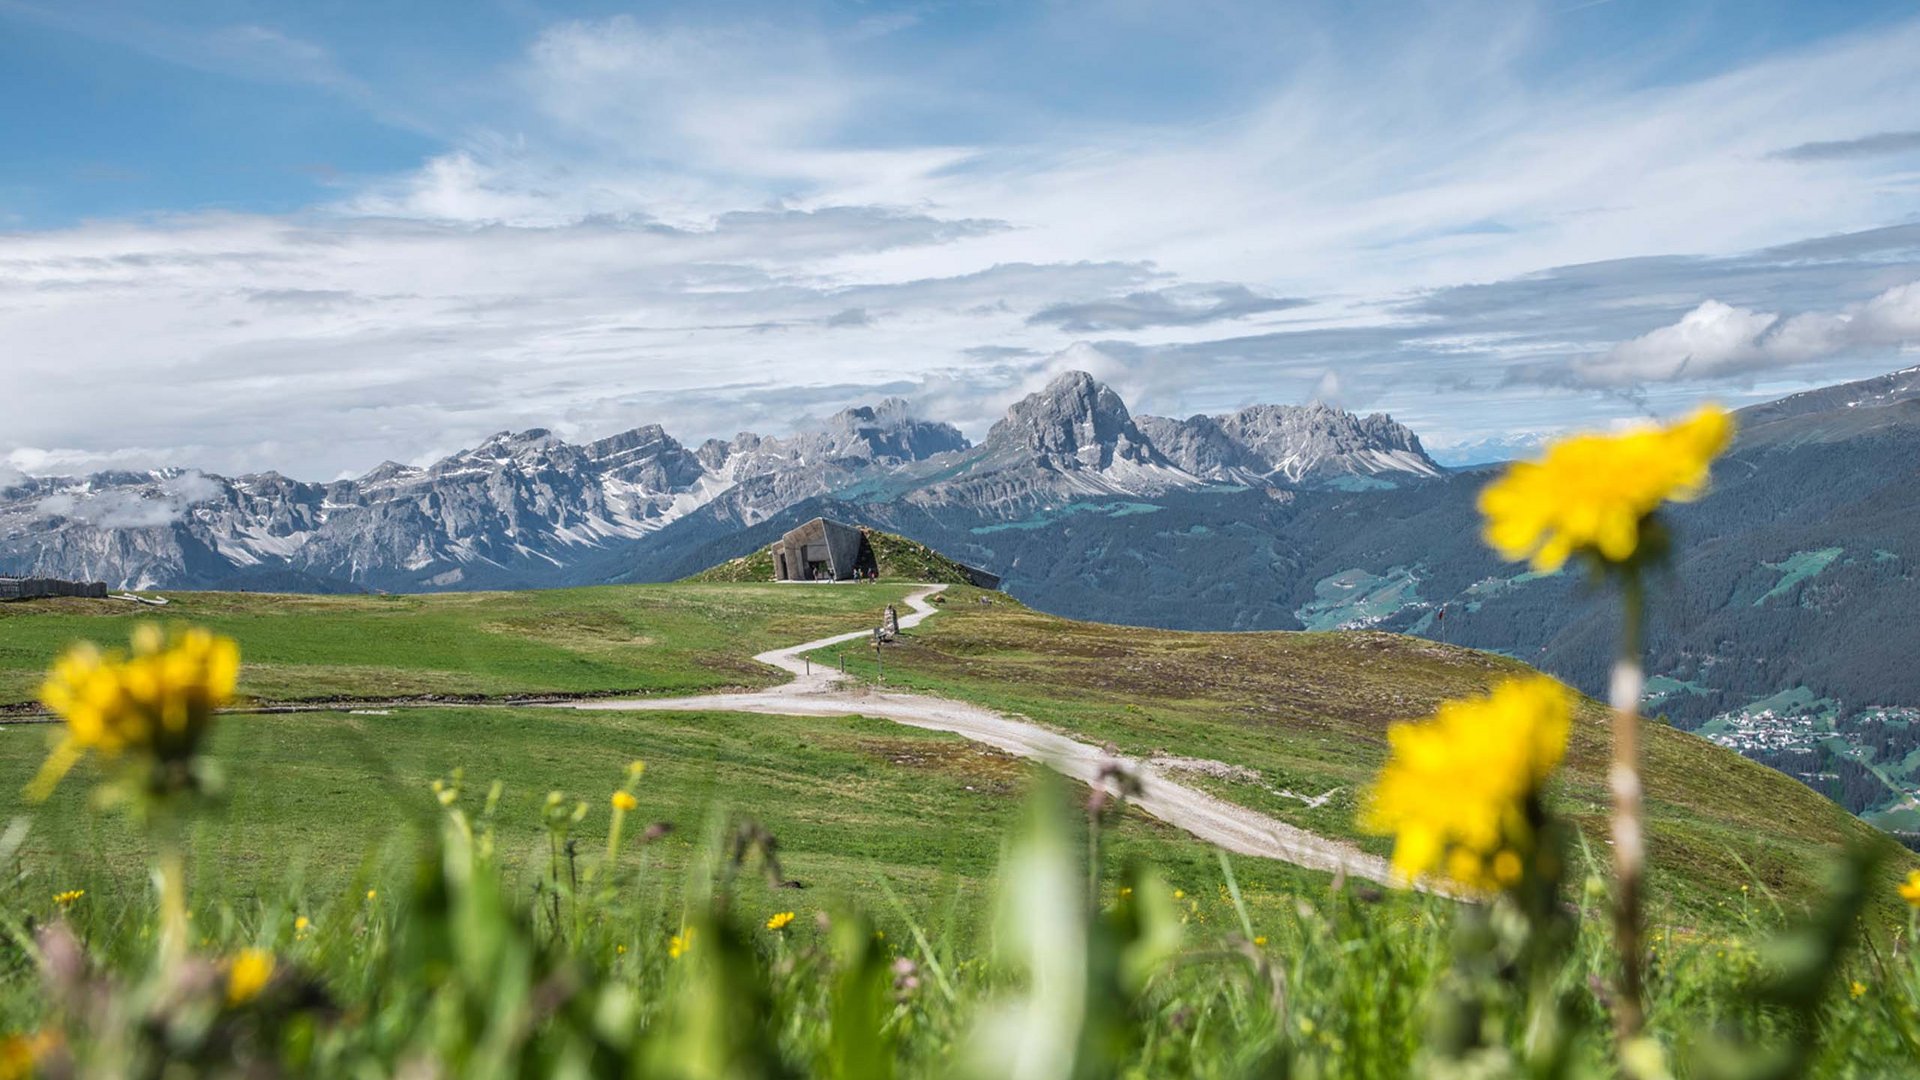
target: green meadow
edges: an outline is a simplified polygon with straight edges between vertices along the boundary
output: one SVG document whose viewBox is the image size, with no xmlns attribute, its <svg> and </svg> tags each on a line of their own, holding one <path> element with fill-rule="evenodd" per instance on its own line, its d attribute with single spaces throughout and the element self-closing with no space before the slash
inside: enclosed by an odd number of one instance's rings
<svg viewBox="0 0 1920 1080">
<path fill-rule="evenodd" d="M 869 718 L 565 709 L 555 698 L 684 694 L 779 683 L 751 654 L 871 624 L 909 585 L 787 586 L 713 583 L 381 598 L 179 594 L 162 610 L 71 600 L 0 607 L 0 792 L 0 1036 L 47 1075 L 155 1075 L 166 1060 L 194 1075 L 411 1075 L 668 1077 L 1021 1075 L 1007 1048 L 1045 1063 L 1032 1076 L 1429 1076 L 1445 1016 L 1481 1015 L 1491 1075 L 1520 1075 L 1541 1022 L 1507 968 L 1460 966 L 1498 926 L 1480 908 L 1220 852 L 1125 805 L 1090 817 L 1088 789 L 1050 782 L 1032 766 L 963 739 Z M 1894 1076 L 1920 1045 L 1920 984 L 1895 886 L 1914 858 L 1813 792 L 1689 735 L 1656 728 L 1648 758 L 1653 869 L 1649 1029 L 1672 1076 Z M 1306 828 L 1386 850 L 1352 825 L 1357 794 L 1383 760 L 1385 728 L 1522 669 L 1504 658 L 1383 634 L 1186 634 L 1072 622 L 1033 612 L 1004 596 L 955 586 L 936 615 L 886 648 L 884 676 L 863 644 L 815 654 L 860 679 L 970 700 L 1185 770 L 1181 779 Z M 58 729 L 30 705 L 43 666 L 70 641 L 122 642 L 137 619 L 206 625 L 241 642 L 243 706 L 219 716 L 204 756 L 217 780 L 182 818 L 191 960 L 155 964 L 156 906 L 167 832 L 102 803 L 87 764 L 38 807 L 18 798 Z M 1552 805 L 1574 826 L 1552 999 L 1561 1001 L 1558 1077 L 1620 1076 L 1601 995 L 1615 963 L 1606 926 L 1602 714 L 1584 703 Z M 1715 1071 L 1727 1053 L 1806 1046 L 1801 1073 Z M 1791 1005 L 1768 989 L 1781 954 L 1815 958 Z M 610 860 L 611 795 L 629 788 L 637 799 Z M 272 972 L 257 989 L 233 990 L 242 956 Z"/>
</svg>

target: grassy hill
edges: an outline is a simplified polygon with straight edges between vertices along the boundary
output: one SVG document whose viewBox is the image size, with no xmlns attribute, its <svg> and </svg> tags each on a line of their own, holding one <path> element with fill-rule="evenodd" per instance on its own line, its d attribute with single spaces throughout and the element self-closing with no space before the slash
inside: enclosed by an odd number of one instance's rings
<svg viewBox="0 0 1920 1080">
<path fill-rule="evenodd" d="M 882 581 L 901 581 L 966 585 L 972 578 L 963 566 L 927 545 L 893 533 L 872 529 L 863 529 L 874 552 Z M 751 554 L 724 562 L 687 579 L 692 582 L 719 583 L 773 582 L 774 570 L 770 547 L 764 547 Z"/>
<path fill-rule="evenodd" d="M 240 692 L 254 701 L 375 700 L 430 697 L 487 699 L 582 694 L 680 694 L 777 684 L 780 674 L 749 659 L 758 652 L 861 625 L 909 591 L 897 583 L 862 589 L 683 585 L 627 586 L 498 593 L 326 596 L 235 593 L 169 593 L 170 605 L 156 609 L 115 601 L 59 600 L 0 605 L 0 706 L 30 702 L 50 657 L 74 640 L 125 641 L 131 624 L 142 619 L 186 620 L 234 637 L 246 650 Z"/>
<path fill-rule="evenodd" d="M 825 740 L 850 753 L 824 775 L 795 772 L 799 790 L 778 796 L 755 785 L 781 765 L 780 746 L 824 739 L 835 725 L 783 718 L 713 717 L 698 722 L 643 713 L 611 718 L 496 705 L 549 696 L 692 693 L 776 684 L 780 674 L 748 659 L 755 652 L 867 624 L 909 590 L 899 582 L 837 587 L 691 583 L 513 593 L 338 597 L 182 593 L 162 612 L 236 636 L 247 654 L 240 688 L 256 702 L 443 702 L 375 717 L 340 711 L 234 718 L 223 733 L 238 775 L 259 766 L 268 782 L 234 786 L 232 815 L 249 826 L 231 857 L 247 865 L 303 836 L 319 867 L 349 862 L 394 815 L 397 796 L 454 767 L 507 780 L 515 798 L 600 784 L 613 764 L 699 730 L 761 733 L 751 756 L 721 741 L 677 748 L 680 766 L 709 775 L 707 794 L 676 799 L 683 819 L 720 800 L 750 806 L 841 805 L 848 784 L 909 783 L 920 773 L 858 750 L 859 739 Z M 1204 634 L 1081 623 L 1039 614 L 998 593 L 954 587 L 941 614 L 910 633 L 887 656 L 887 683 L 975 701 L 1132 753 L 1230 765 L 1183 777 L 1222 796 L 1323 834 L 1352 837 L 1356 793 L 1382 761 L 1387 724 L 1426 713 L 1441 699 L 1475 692 L 1522 665 L 1498 656 L 1381 633 Z M 1807 788 L 1693 736 L 1656 726 L 1649 746 L 1654 898 L 1667 918 L 1686 923 L 1718 920 L 1750 883 L 1795 903 L 1815 888 L 1824 856 L 1849 839 L 1892 844 Z M 74 638 L 119 642 L 142 611 L 92 600 L 0 606 L 0 702 L 25 703 L 49 657 Z M 1604 716 L 1590 703 L 1574 738 L 1560 802 L 1604 854 Z M 0 789 L 23 779 L 42 746 L 26 727 L 0 738 Z M 919 742 L 936 737 L 882 724 L 860 736 Z M 870 650 L 847 649 L 849 671 L 872 677 Z M 939 827 L 973 829 L 957 805 Z M 862 827 L 884 833 L 887 815 L 877 812 Z M 862 841 L 833 842 L 842 851 L 866 851 Z M 889 542 L 894 558 L 919 555 Z"/>
<path fill-rule="evenodd" d="M 1503 676 L 1528 670 L 1505 657 L 1387 633 L 1193 633 L 1080 622 L 1040 614 L 1002 595 L 953 589 L 945 613 L 911 632 L 885 659 L 887 684 L 970 700 L 1034 720 L 1132 755 L 1200 758 L 1237 767 L 1229 778 L 1195 771 L 1185 778 L 1224 797 L 1325 835 L 1351 837 L 1384 854 L 1384 842 L 1355 833 L 1356 794 L 1384 760 L 1386 724 L 1427 714 L 1443 699 L 1480 692 Z M 1881 847 L 1889 859 L 1881 899 L 1885 916 L 1904 918 L 1891 889 L 1895 872 L 1920 864 L 1889 838 L 1796 781 L 1699 737 L 1650 723 L 1647 744 L 1652 897 L 1666 919 L 1682 922 L 1716 921 L 1740 903 L 1741 886 L 1761 887 L 1791 901 L 1817 889 L 1828 858 L 1843 843 L 1858 841 Z M 1604 706 L 1584 701 L 1559 789 L 1560 809 L 1575 819 L 1599 861 L 1606 862 L 1608 728 Z M 875 677 L 869 650 L 847 649 L 848 670 L 866 678 Z"/>
<path fill-rule="evenodd" d="M 122 643 L 137 618 L 183 619 L 233 635 L 245 651 L 240 689 L 258 703 L 292 703 L 309 711 L 231 714 L 220 721 L 213 749 L 228 779 L 217 818 L 203 824 L 193 844 L 210 892 L 242 904 L 298 891 L 336 893 L 354 880 L 396 876 L 394 837 L 430 803 L 426 785 L 458 768 L 479 785 L 504 782 L 501 820 L 512 862 L 530 880 L 548 860 L 537 811 L 551 789 L 588 799 L 597 811 L 581 828 L 588 847 L 604 842 L 604 799 L 630 759 L 649 762 L 643 814 L 678 827 L 647 856 L 660 885 L 679 882 L 707 838 L 706 825 L 728 814 L 752 816 L 780 838 L 789 873 L 818 890 L 806 900 L 817 908 L 833 896 L 874 897 L 891 886 L 917 916 L 960 920 L 970 932 L 985 914 L 976 903 L 1032 778 L 1027 764 L 952 736 L 861 718 L 826 720 L 724 713 L 586 712 L 524 705 L 524 698 L 620 694 L 674 695 L 777 684 L 785 676 L 747 658 L 756 652 L 868 624 L 910 589 L 897 583 L 828 587 L 686 583 L 510 593 L 346 596 L 180 593 L 166 609 L 69 600 L 0 606 L 0 700 L 18 705 L 22 723 L 0 724 L 0 791 L 19 793 L 45 754 L 47 725 L 26 721 L 25 708 L 49 659 L 73 639 Z M 139 842 L 88 813 L 84 786 L 69 782 L 45 808 L 24 851 L 34 895 L 82 887 L 98 897 L 140 890 L 144 873 Z M 1218 875 L 1211 848 L 1137 813 L 1116 835 L 1119 853 L 1146 858 L 1197 888 Z M 1263 860 L 1234 859 L 1256 907 L 1270 909 L 1320 876 Z"/>
<path fill-rule="evenodd" d="M 717 1040 L 716 1062 L 764 1037 L 795 1073 L 831 1074 L 827 1034 L 861 1030 L 849 1001 L 871 1001 L 875 1046 L 900 1041 L 901 1075 L 949 1075 L 961 1051 L 1029 980 L 1009 970 L 994 897 L 1049 934 L 1030 943 L 1038 965 L 1076 956 L 1068 988 L 1150 962 L 1156 974 L 1129 998 L 1095 996 L 1086 1022 L 1134 1040 L 1114 1050 L 1146 1075 L 1268 1075 L 1250 1049 L 1319 1064 L 1296 1075 L 1412 1075 L 1463 912 L 1434 895 L 1329 888 L 1329 877 L 1267 860 L 1228 856 L 1132 810 L 1092 840 L 1080 807 L 1047 869 L 1026 859 L 1041 832 L 1022 805 L 1037 782 L 1031 766 L 959 738 L 867 718 L 576 710 L 525 703 L 531 695 L 685 692 L 776 681 L 744 656 L 869 622 L 908 587 L 690 583 L 529 593 L 383 598 L 184 594 L 164 613 L 235 634 L 247 654 L 242 686 L 258 700 L 307 701 L 307 711 L 223 715 L 212 739 L 224 790 L 188 834 L 196 963 L 263 948 L 347 1005 L 319 1022 L 328 1057 L 285 1043 L 309 1076 L 351 1059 L 375 1076 L 455 1048 L 563 1044 L 582 1023 L 597 1054 L 609 1032 Z M 887 653 L 886 681 L 978 701 L 1132 753 L 1189 758 L 1190 782 L 1323 833 L 1351 837 L 1354 791 L 1380 763 L 1384 727 L 1520 667 L 1503 658 L 1382 633 L 1191 634 L 1079 623 L 1038 614 L 999 594 L 963 587 Z M 1689 734 L 1652 732 L 1650 783 L 1657 976 L 1652 1030 L 1679 1051 L 1715 1015 L 1756 1016 L 1739 994 L 1770 924 L 1822 896 L 1818 871 L 1843 844 L 1876 835 L 1812 791 Z M 43 807 L 10 809 L 0 834 L 1 1032 L 30 1032 L 59 1018 L 19 943 L 33 926 L 73 925 L 104 972 L 138 980 L 156 940 L 147 841 L 90 797 L 84 766 Z M 1895 1075 L 1920 976 L 1875 953 L 1851 961 L 1825 1027 L 1832 1075 Z M 54 650 L 71 639 L 122 640 L 139 610 L 65 601 L 0 608 L 0 689 L 18 703 Z M 589 807 L 570 835 L 587 867 L 608 841 L 608 800 L 633 758 L 647 761 L 630 841 L 651 821 L 677 828 L 628 851 L 599 891 L 556 891 L 572 863 L 541 825 L 548 791 Z M 422 846 L 446 821 L 427 785 L 457 769 L 467 777 L 462 813 L 481 813 L 499 901 Z M 1568 954 L 1564 984 L 1582 995 L 1575 1055 L 1602 1076 L 1611 1055 L 1596 994 L 1611 970 L 1604 921 L 1593 907 Z M 1601 716 L 1587 707 L 1557 797 L 1599 851 Z M 51 729 L 22 715 L 0 725 L 0 790 L 19 791 L 39 765 Z M 755 821 L 778 839 L 785 888 L 748 869 L 732 880 L 724 828 Z M 1869 893 L 1882 904 L 1912 857 L 1894 849 Z M 1101 917 L 1082 931 L 1058 910 L 1080 910 L 1086 885 Z M 527 1010 L 553 993 L 572 1004 L 536 1022 Z M 219 1050 L 245 1058 L 281 1044 L 241 1039 Z M 263 1023 L 279 1005 L 252 1003 L 231 1023 Z M 607 1026 L 594 1001 L 644 1017 Z M 874 676 L 867 649 L 850 649 L 852 674 Z M 716 875 L 731 881 L 718 911 L 706 900 Z M 877 997 L 850 992 L 856 971 L 869 972 Z M 1097 846 L 1105 861 L 1067 863 Z"/>
</svg>

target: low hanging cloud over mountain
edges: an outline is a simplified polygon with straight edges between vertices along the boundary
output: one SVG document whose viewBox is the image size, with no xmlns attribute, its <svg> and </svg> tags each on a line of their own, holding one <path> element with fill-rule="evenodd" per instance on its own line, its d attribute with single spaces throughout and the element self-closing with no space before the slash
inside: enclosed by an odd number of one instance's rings
<svg viewBox="0 0 1920 1080">
<path fill-rule="evenodd" d="M 1707 300 L 1674 323 L 1616 345 L 1603 354 L 1572 362 L 1569 371 L 1573 383 L 1598 387 L 1621 387 L 1653 382 L 1707 381 L 1747 375 L 1817 360 L 1850 350 L 1896 350 L 1920 344 L 1920 280 L 1891 288 L 1868 301 L 1836 312 L 1805 312 L 1790 317 L 1733 306 L 1716 300 Z"/>
<path fill-rule="evenodd" d="M 218 482 L 196 471 L 190 470 L 164 480 L 151 498 L 137 491 L 117 488 L 81 494 L 61 493 L 48 496 L 36 504 L 35 511 L 40 518 L 67 518 L 103 528 L 138 528 L 168 525 L 180 520 L 188 507 L 217 497 L 222 492 Z"/>
</svg>

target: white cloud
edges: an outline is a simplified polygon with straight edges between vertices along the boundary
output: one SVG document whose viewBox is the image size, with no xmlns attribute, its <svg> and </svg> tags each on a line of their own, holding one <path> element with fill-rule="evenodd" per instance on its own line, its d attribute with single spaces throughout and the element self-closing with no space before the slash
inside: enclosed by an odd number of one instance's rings
<svg viewBox="0 0 1920 1080">
<path fill-rule="evenodd" d="M 1788 318 L 1708 300 L 1674 323 L 1617 345 L 1598 356 L 1574 361 L 1570 368 L 1575 381 L 1586 385 L 1620 387 L 1652 382 L 1705 381 L 1815 361 L 1848 351 L 1906 347 L 1920 342 L 1920 281 L 1889 289 L 1870 300 L 1838 312 L 1807 312 Z"/>
<path fill-rule="evenodd" d="M 1438 434 L 1480 438 L 1485 424 L 1603 419 L 1622 403 L 1564 389 L 1793 370 L 1802 383 L 1833 373 L 1820 360 L 1912 341 L 1915 296 L 1894 289 L 1854 310 L 1845 306 L 1890 282 L 1831 270 L 1841 260 L 1778 256 L 1753 296 L 1702 288 L 1685 275 L 1719 273 L 1709 260 L 1610 264 L 1604 289 L 1556 294 L 1593 260 L 1735 252 L 1901 220 L 1916 204 L 1911 176 L 1863 182 L 1884 158 L 1839 159 L 1816 168 L 1767 157 L 1780 146 L 1909 127 L 1920 21 L 1814 45 L 1691 82 L 1587 70 L 1537 78 L 1543 14 L 1444 5 L 1368 40 L 1364 55 L 1262 22 L 1237 37 L 1280 44 L 1227 110 L 1142 121 L 1073 111 L 1032 85 L 1006 86 L 987 47 L 889 67 L 870 38 L 793 25 L 652 24 L 632 17 L 551 26 L 491 79 L 441 154 L 298 216 L 200 214 L 8 235 L 0 249 L 0 372 L 14 389 L 0 403 L 9 461 L 28 471 L 190 464 L 229 473 L 274 468 L 305 477 L 357 472 L 385 458 L 423 461 L 511 425 L 590 436 L 658 420 L 686 439 L 763 427 L 893 392 L 920 395 L 929 413 L 980 434 L 1010 398 L 1069 365 L 1096 368 L 1138 408 L 1177 415 L 1340 390 Z M 195 41 L 196 64 L 257 53 L 301 81 L 329 84 L 337 67 L 327 51 L 245 28 Z M 1501 368 L 1591 357 L 1557 388 L 1501 381 Z M 1679 295 L 1722 297 L 1668 327 L 1608 349 Z M 1095 48 L 1111 24 L 1064 4 L 1039 15 Z M 1500 290 L 1533 304 L 1479 312 L 1470 302 Z"/>
<path fill-rule="evenodd" d="M 1709 299 L 1674 323 L 1616 346 L 1599 358 L 1574 362 L 1573 369 L 1579 380 L 1596 385 L 1630 385 L 1643 382 L 1710 378 L 1766 364 L 1770 359 L 1760 343 L 1761 336 L 1779 321 L 1779 315 L 1743 309 Z"/>
</svg>

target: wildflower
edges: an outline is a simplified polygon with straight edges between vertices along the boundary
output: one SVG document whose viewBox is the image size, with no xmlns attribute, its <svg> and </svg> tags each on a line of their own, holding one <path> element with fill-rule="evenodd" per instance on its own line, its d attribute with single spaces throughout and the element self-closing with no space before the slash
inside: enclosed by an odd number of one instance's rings
<svg viewBox="0 0 1920 1080">
<path fill-rule="evenodd" d="M 1729 442 L 1734 427 L 1728 413 L 1710 405 L 1684 420 L 1664 427 L 1643 427 L 1613 435 L 1579 435 L 1554 443 L 1539 462 L 1517 462 L 1480 494 L 1479 507 L 1485 519 L 1484 536 L 1489 545 L 1509 560 L 1530 559 L 1535 570 L 1550 571 L 1560 568 L 1571 554 L 1586 553 L 1609 563 L 1626 563 L 1643 547 L 1647 520 L 1664 502 L 1696 499 L 1706 488 L 1711 462 Z"/>
<path fill-rule="evenodd" d="M 369 888 L 365 895 L 365 899 L 370 902 L 377 900 L 377 889 Z"/>
<path fill-rule="evenodd" d="M 1862 981 L 1855 980 L 1850 983 L 1849 990 L 1850 996 L 1854 999 L 1859 999 L 1866 993 L 1867 989 L 1866 985 Z"/>
<path fill-rule="evenodd" d="M 617 810 L 624 812 L 631 811 L 637 808 L 638 802 L 634 795 L 623 790 L 613 792 L 611 799 L 611 804 Z"/>
<path fill-rule="evenodd" d="M 271 952 L 256 947 L 242 950 L 231 959 L 228 965 L 226 997 L 229 1007 L 238 1007 L 256 998 L 269 982 L 275 970 L 275 960 Z"/>
<path fill-rule="evenodd" d="M 1263 935 L 1254 937 L 1253 944 L 1257 947 L 1265 947 L 1268 943 L 1268 938 Z"/>
<path fill-rule="evenodd" d="M 294 928 L 297 933 L 306 931 L 311 925 L 309 917 L 304 916 L 298 916 L 294 923 Z"/>
<path fill-rule="evenodd" d="M 27 790 L 30 800 L 43 800 L 80 759 L 90 753 L 109 763 L 131 755 L 167 775 L 192 761 L 217 709 L 232 699 L 239 665 L 239 649 L 232 640 L 198 628 L 167 633 L 154 624 L 141 624 L 132 635 L 132 652 L 103 652 L 87 642 L 74 646 L 56 661 L 40 691 L 41 700 L 65 721 L 54 748 Z"/>
<path fill-rule="evenodd" d="M 631 780 L 639 780 L 645 771 L 646 765 L 644 761 L 636 758 L 627 765 L 627 774 Z"/>
<path fill-rule="evenodd" d="M 625 955 L 627 951 L 627 946 L 624 944 L 616 944 L 616 955 Z"/>
<path fill-rule="evenodd" d="M 33 1045 L 25 1035 L 11 1035 L 0 1040 L 0 1080 L 29 1080 L 33 1074 L 36 1056 Z"/>
<path fill-rule="evenodd" d="M 771 931 L 782 931 L 795 919 L 795 913 L 790 911 L 773 914 L 766 922 L 766 928 Z"/>
<path fill-rule="evenodd" d="M 691 948 L 694 932 L 691 927 L 686 927 L 670 938 L 668 950 L 670 958 L 677 960 Z"/>
<path fill-rule="evenodd" d="M 56 1032 L 45 1030 L 35 1034 L 18 1034 L 0 1037 L 0 1080 L 29 1080 L 36 1075 L 36 1068 L 61 1046 L 61 1038 Z"/>
<path fill-rule="evenodd" d="M 1571 718 L 1570 693 L 1560 684 L 1544 676 L 1507 679 L 1485 697 L 1445 702 L 1427 722 L 1393 724 L 1388 731 L 1390 757 L 1364 800 L 1360 825 L 1370 833 L 1395 836 L 1393 868 L 1409 880 L 1437 871 L 1466 887 L 1489 891 L 1517 886 L 1534 845 L 1534 818 L 1539 792 L 1564 755 Z"/>
<path fill-rule="evenodd" d="M 1185 899 L 1186 894 L 1180 889 L 1176 889 L 1173 894 L 1175 900 Z"/>
<path fill-rule="evenodd" d="M 77 889 L 57 893 L 53 896 L 53 900 L 56 905 L 63 908 L 70 906 L 85 895 L 85 889 Z"/>
<path fill-rule="evenodd" d="M 1920 908 L 1920 870 L 1910 871 L 1906 880 L 1898 886 L 1899 895 L 1912 907 Z"/>
</svg>

